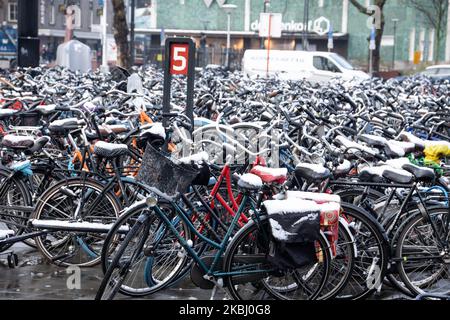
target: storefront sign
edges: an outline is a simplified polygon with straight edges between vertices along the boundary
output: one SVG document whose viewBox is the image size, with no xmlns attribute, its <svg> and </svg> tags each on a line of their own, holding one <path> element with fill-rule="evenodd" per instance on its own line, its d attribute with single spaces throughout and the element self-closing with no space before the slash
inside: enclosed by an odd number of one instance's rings
<svg viewBox="0 0 450 320">
<path fill-rule="evenodd" d="M 308 30 L 316 33 L 320 35 L 324 35 L 328 33 L 330 29 L 331 24 L 330 20 L 324 17 L 320 17 L 317 19 L 308 21 Z M 287 32 L 302 32 L 305 30 L 305 26 L 303 22 L 296 22 L 293 20 L 290 22 L 282 22 L 282 31 Z M 260 22 L 257 20 L 251 24 L 251 31 L 258 31 L 260 27 Z"/>
</svg>

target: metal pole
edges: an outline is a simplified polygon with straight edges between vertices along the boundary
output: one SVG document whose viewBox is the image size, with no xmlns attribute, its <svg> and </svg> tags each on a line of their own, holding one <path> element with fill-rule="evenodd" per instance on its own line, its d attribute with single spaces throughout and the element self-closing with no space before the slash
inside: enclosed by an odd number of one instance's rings
<svg viewBox="0 0 450 320">
<path fill-rule="evenodd" d="M 227 31 L 227 37 L 226 54 L 226 58 L 225 65 L 228 69 L 229 67 L 229 58 L 230 46 L 231 38 L 230 40 L 231 24 L 231 13 L 228 13 L 227 16 L 228 16 Z"/>
<path fill-rule="evenodd" d="M 304 20 L 303 35 L 302 42 L 303 50 L 306 51 L 308 50 L 308 34 L 309 14 L 309 0 L 304 0 Z"/>
<path fill-rule="evenodd" d="M 107 11 L 108 5 L 107 7 L 108 0 L 104 0 L 103 6 L 102 19 L 101 17 L 102 33 L 102 63 L 101 67 L 103 72 L 107 72 L 108 70 L 107 57 Z"/>
<path fill-rule="evenodd" d="M 264 41 L 265 43 L 265 38 L 261 38 L 260 44 L 260 48 L 263 49 L 265 48 Z M 266 0 L 264 0 L 264 7 L 263 12 L 266 13 L 267 11 L 267 7 L 268 1 Z"/>
<path fill-rule="evenodd" d="M 392 70 L 395 70 L 395 66 L 396 50 L 396 36 L 397 26 L 397 22 L 398 21 L 394 20 L 394 28 L 393 49 L 392 66 Z"/>
<path fill-rule="evenodd" d="M 271 37 L 272 19 L 272 14 L 270 14 L 269 19 L 268 39 L 267 52 L 267 59 L 266 74 L 266 78 L 269 78 L 269 71 L 270 57 L 271 41 Z"/>
<path fill-rule="evenodd" d="M 135 63 L 135 0 L 131 0 L 131 9 L 130 28 L 130 49 L 131 55 L 130 53 L 131 61 L 131 65 L 134 65 Z"/>
</svg>

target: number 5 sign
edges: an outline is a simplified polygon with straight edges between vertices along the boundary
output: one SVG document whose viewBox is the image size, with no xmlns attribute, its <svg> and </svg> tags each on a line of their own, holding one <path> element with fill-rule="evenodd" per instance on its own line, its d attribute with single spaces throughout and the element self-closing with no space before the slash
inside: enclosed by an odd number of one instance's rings
<svg viewBox="0 0 450 320">
<path fill-rule="evenodd" d="M 186 108 L 185 113 L 193 125 L 193 108 L 195 67 L 195 46 L 193 40 L 189 38 L 177 38 L 166 38 L 165 45 L 165 57 L 164 80 L 163 105 L 163 114 L 169 114 L 171 110 L 170 109 L 171 90 L 172 76 L 177 76 L 181 75 L 187 77 L 187 81 Z M 165 117 L 163 123 L 166 128 L 167 120 Z"/>
<path fill-rule="evenodd" d="M 188 66 L 189 48 L 189 44 L 179 44 L 175 43 L 171 45 L 170 51 L 171 49 L 170 72 L 171 75 L 188 75 Z"/>
</svg>

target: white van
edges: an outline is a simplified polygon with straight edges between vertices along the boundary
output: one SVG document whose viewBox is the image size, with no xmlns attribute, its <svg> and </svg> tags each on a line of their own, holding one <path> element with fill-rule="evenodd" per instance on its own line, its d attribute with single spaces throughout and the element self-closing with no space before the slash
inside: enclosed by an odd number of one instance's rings
<svg viewBox="0 0 450 320">
<path fill-rule="evenodd" d="M 319 83 L 327 82 L 336 77 L 346 80 L 364 80 L 369 78 L 369 75 L 361 71 L 356 70 L 341 56 L 335 53 L 323 52 L 297 51 L 277 50 L 271 50 L 269 58 L 269 76 L 277 75 L 280 78 L 286 80 L 297 80 L 306 79 L 312 82 Z M 267 77 L 267 50 L 246 50 L 243 57 L 242 66 L 243 72 L 251 77 L 258 76 L 263 77 Z"/>
</svg>

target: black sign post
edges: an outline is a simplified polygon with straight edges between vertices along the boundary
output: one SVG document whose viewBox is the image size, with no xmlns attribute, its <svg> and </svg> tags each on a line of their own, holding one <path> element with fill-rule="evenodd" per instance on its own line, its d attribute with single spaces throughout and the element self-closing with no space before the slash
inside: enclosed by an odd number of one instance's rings
<svg viewBox="0 0 450 320">
<path fill-rule="evenodd" d="M 163 114 L 170 113 L 170 110 L 172 75 L 183 75 L 187 77 L 186 112 L 186 116 L 191 120 L 191 128 L 190 133 L 192 133 L 194 124 L 193 113 L 193 108 L 195 73 L 195 46 L 193 40 L 189 38 L 175 37 L 167 38 L 165 42 L 165 58 L 163 100 Z M 164 127 L 167 128 L 167 119 L 165 117 L 163 123 Z"/>
<path fill-rule="evenodd" d="M 39 66 L 40 46 L 40 41 L 38 37 L 38 0 L 18 0 L 18 36 L 17 55 L 18 67 L 35 67 Z"/>
</svg>

